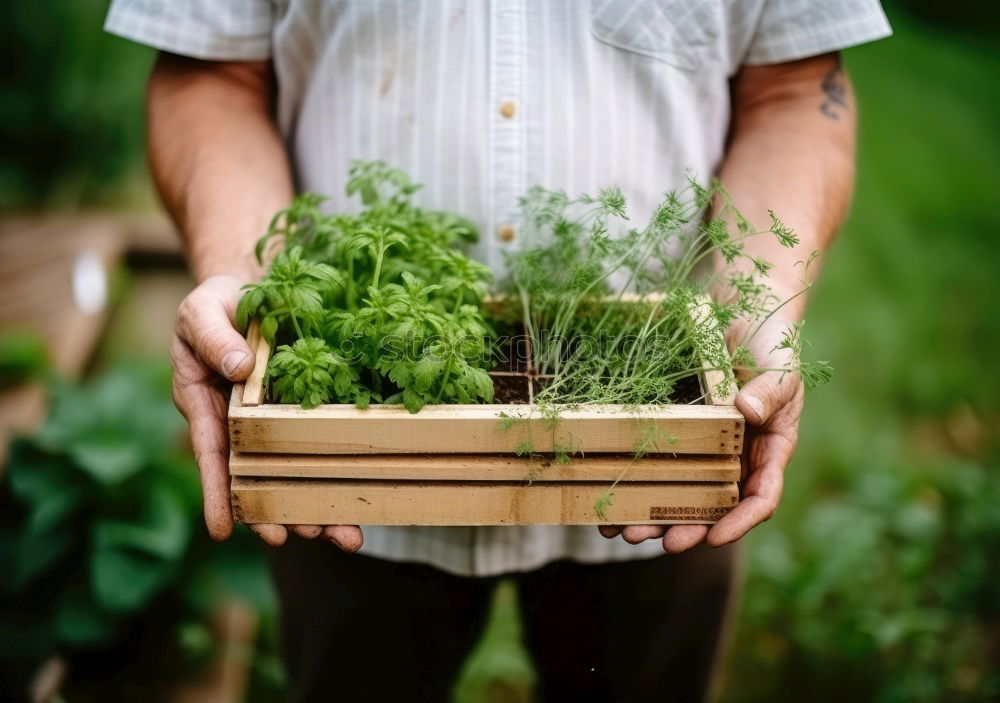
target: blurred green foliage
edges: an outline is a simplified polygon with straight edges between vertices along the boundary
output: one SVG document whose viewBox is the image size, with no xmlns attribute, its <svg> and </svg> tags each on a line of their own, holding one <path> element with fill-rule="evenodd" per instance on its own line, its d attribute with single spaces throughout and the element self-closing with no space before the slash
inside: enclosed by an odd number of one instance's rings
<svg viewBox="0 0 1000 703">
<path fill-rule="evenodd" d="M 489 620 L 479 641 L 467 659 L 453 689 L 453 699 L 459 703 L 508 703 L 532 701 L 536 674 L 529 659 L 529 654 L 521 642 L 522 628 L 515 585 L 508 581 L 501 581 L 494 593 Z"/>
<path fill-rule="evenodd" d="M 976 701 L 1000 698 L 1000 590 L 1000 481 L 998 377 L 994 367 L 1000 336 L 997 311 L 1000 214 L 995 205 L 1000 153 L 1000 87 L 986 77 L 999 75 L 1000 57 L 974 43 L 960 43 L 894 16 L 895 38 L 847 51 L 847 63 L 856 87 L 861 120 L 856 201 L 850 218 L 832 252 L 808 316 L 813 347 L 837 368 L 836 381 L 809 396 L 798 454 L 786 476 L 786 494 L 776 519 L 751 534 L 745 604 L 725 701 L 757 701 L 779 691 L 808 690 L 813 700 L 928 701 Z"/>
<path fill-rule="evenodd" d="M 42 339 L 34 330 L 14 328 L 0 332 L 0 390 L 17 385 L 27 380 L 41 375 L 48 367 L 48 354 Z"/>
<path fill-rule="evenodd" d="M 174 577 L 191 538 L 192 513 L 198 508 L 198 483 L 176 441 L 181 429 L 181 419 L 165 399 L 164 388 L 137 379 L 133 372 L 122 370 L 80 388 L 61 384 L 54 392 L 52 414 L 35 438 L 14 441 L 3 481 L 11 499 L 4 504 L 4 528 L 0 533 L 0 558 L 9 568 L 3 586 L 6 603 L 13 605 L 3 620 L 0 642 L 39 659 L 64 646 L 92 646 L 108 639 L 120 617 L 145 607 L 169 578 Z M 28 614 L 24 624 L 15 621 Z"/>
<path fill-rule="evenodd" d="M 142 151 L 144 135 L 142 106 L 145 81 L 154 53 L 151 49 L 100 32 L 108 3 L 89 0 L 66 0 L 57 3 L 35 2 L 6 2 L 0 27 L 0 116 L 0 210 L 47 208 L 73 210 L 87 206 L 129 203 L 150 198 Z"/>
<path fill-rule="evenodd" d="M 122 365 L 84 385 L 52 381 L 50 416 L 33 438 L 14 440 L 0 486 L 0 563 L 4 563 L 4 578 L 0 580 L 0 680 L 11 686 L 25 681 L 42 661 L 55 654 L 71 657 L 135 644 L 135 620 L 160 620 L 154 629 L 161 629 L 182 648 L 192 646 L 191 632 L 223 597 L 238 597 L 268 613 L 274 601 L 259 549 L 247 535 L 223 545 L 212 543 L 201 528 L 201 500 L 197 471 L 183 437 L 183 420 L 171 404 L 169 370 L 163 365 Z M 175 638 L 168 633 L 183 623 Z"/>
</svg>

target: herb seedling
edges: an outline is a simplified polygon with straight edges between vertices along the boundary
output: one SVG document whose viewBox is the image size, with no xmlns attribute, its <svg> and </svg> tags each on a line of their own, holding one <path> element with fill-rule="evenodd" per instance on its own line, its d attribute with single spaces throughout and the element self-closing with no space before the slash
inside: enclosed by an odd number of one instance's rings
<svg viewBox="0 0 1000 703">
<path fill-rule="evenodd" d="M 410 197 L 420 188 L 399 171 L 379 162 L 355 162 L 351 168 L 347 194 L 359 194 L 365 207 L 357 216 L 322 213 L 323 197 L 307 192 L 277 214 L 255 249 L 259 260 L 276 244 L 283 244 L 262 280 L 247 286 L 237 309 L 237 324 L 243 329 L 251 318 L 259 319 L 263 337 L 279 345 L 266 374 L 271 396 L 282 403 L 298 403 L 307 409 L 328 402 L 353 403 L 363 408 L 371 402 L 402 403 L 413 413 L 428 403 L 490 402 L 494 387 L 488 375 L 492 332 L 483 316 L 481 299 L 488 287 L 489 269 L 461 253 L 458 245 L 475 237 L 475 230 L 466 220 L 450 214 L 425 211 L 413 205 Z"/>
</svg>

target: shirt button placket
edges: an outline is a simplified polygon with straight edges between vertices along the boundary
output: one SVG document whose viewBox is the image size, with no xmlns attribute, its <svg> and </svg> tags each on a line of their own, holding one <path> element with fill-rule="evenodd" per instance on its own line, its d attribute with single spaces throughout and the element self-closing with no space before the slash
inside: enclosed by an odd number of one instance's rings
<svg viewBox="0 0 1000 703">
<path fill-rule="evenodd" d="M 502 263 L 501 251 L 511 248 L 517 240 L 517 230 L 520 219 L 518 200 L 526 191 L 525 172 L 526 125 L 523 116 L 526 107 L 524 103 L 524 74 L 526 58 L 525 34 L 526 12 L 525 0 L 495 0 L 492 2 L 490 96 L 492 108 L 490 144 L 491 154 L 492 231 L 494 239 L 490 263 L 496 267 Z"/>
</svg>

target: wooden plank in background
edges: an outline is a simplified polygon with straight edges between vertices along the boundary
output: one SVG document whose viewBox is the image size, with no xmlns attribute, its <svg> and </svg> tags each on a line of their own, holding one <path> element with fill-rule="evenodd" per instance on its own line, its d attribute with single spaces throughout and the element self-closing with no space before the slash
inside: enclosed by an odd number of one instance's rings
<svg viewBox="0 0 1000 703">
<path fill-rule="evenodd" d="M 616 485 L 611 505 L 602 520 L 593 509 L 596 502 L 609 488 L 608 482 L 537 483 L 483 482 L 352 481 L 321 479 L 265 479 L 234 476 L 231 487 L 234 518 L 242 523 L 398 525 L 433 525 L 606 524 L 709 524 L 717 521 L 738 503 L 737 483 L 629 483 Z"/>
<path fill-rule="evenodd" d="M 104 272 L 109 294 L 112 277 L 120 262 L 124 246 L 124 233 L 117 224 L 101 220 L 50 221 L 46 219 L 0 220 L 0 280 L 3 286 L 3 298 L 0 302 L 0 334 L 19 329 L 32 331 L 42 339 L 48 352 L 52 368 L 63 377 L 76 378 L 84 371 L 106 322 L 107 305 L 98 310 L 80 309 L 74 294 L 74 277 L 81 255 L 90 258 L 92 274 L 95 262 Z M 30 433 L 43 418 L 45 411 L 45 395 L 39 383 L 30 383 L 0 391 L 0 471 L 5 463 L 8 439 L 12 433 Z"/>
</svg>

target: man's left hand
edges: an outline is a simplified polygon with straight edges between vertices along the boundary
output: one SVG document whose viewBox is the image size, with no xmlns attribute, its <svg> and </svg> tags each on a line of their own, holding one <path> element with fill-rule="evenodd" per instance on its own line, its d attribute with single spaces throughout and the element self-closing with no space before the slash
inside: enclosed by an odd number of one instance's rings
<svg viewBox="0 0 1000 703">
<path fill-rule="evenodd" d="M 783 474 L 796 448 L 799 422 L 803 406 L 804 392 L 799 374 L 767 371 L 748 381 L 736 396 L 735 404 L 746 419 L 747 429 L 743 455 L 742 497 L 738 505 L 714 525 L 604 525 L 599 528 L 602 535 L 609 538 L 620 535 L 627 542 L 637 544 L 646 540 L 662 538 L 664 550 L 669 553 L 679 553 L 707 541 L 711 546 L 718 547 L 738 540 L 756 526 L 770 519 L 777 509 L 783 489 Z M 786 349 L 777 349 L 791 321 L 776 318 L 769 319 L 746 345 L 762 368 L 784 368 L 792 361 Z"/>
</svg>

